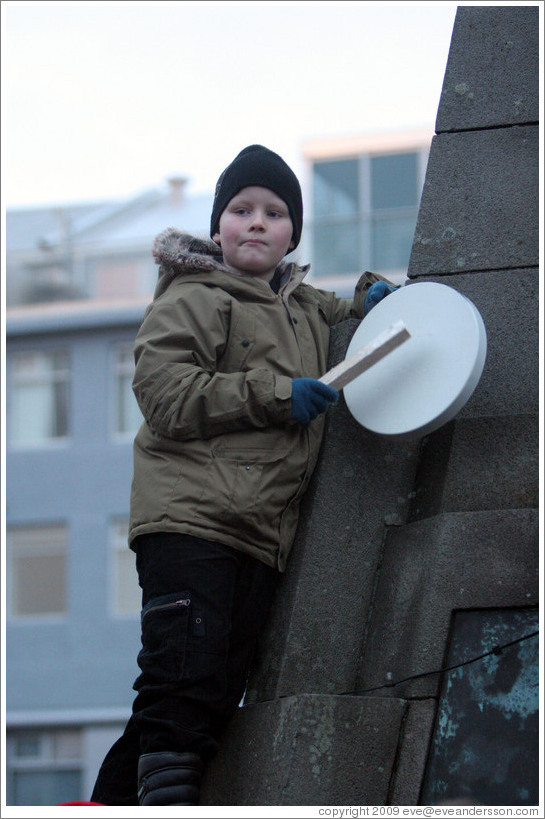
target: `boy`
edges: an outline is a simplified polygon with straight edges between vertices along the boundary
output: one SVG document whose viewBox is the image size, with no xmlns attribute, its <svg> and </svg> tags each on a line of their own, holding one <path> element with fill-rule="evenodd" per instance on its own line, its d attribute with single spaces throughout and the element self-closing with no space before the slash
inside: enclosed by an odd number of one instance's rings
<svg viewBox="0 0 545 819">
<path fill-rule="evenodd" d="M 273 597 L 279 572 L 284 572 L 297 525 L 299 505 L 317 461 L 327 409 L 339 393 L 316 380 L 326 371 L 330 326 L 351 316 L 362 318 L 370 304 L 394 289 L 371 274 L 362 275 L 352 302 L 302 283 L 308 268 L 282 261 L 300 243 L 303 209 L 299 181 L 280 156 L 262 146 L 252 145 L 242 151 L 220 176 L 216 188 L 210 227 L 211 242 L 194 239 L 170 227 L 155 240 L 154 256 L 160 267 L 157 287 L 136 339 L 134 390 L 145 419 L 135 439 L 129 542 L 136 553 L 139 581 L 143 591 L 142 644 L 133 713 L 125 731 L 105 758 L 91 799 L 110 805 L 197 805 L 202 767 L 217 749 L 217 737 L 238 706 L 244 692 L 254 647 Z"/>
</svg>

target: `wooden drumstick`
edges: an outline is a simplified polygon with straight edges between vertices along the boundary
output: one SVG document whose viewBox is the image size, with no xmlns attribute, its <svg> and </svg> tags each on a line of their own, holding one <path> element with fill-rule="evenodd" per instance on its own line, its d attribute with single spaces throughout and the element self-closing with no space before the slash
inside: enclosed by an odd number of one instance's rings
<svg viewBox="0 0 545 819">
<path fill-rule="evenodd" d="M 354 379 L 410 338 L 410 334 L 402 321 L 398 321 L 378 335 L 362 348 L 325 373 L 319 380 L 337 390 L 341 390 Z"/>
</svg>

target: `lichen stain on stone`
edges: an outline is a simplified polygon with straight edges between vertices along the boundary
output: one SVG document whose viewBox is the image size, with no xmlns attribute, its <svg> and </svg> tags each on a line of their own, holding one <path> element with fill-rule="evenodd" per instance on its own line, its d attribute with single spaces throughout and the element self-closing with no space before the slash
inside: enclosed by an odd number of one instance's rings
<svg viewBox="0 0 545 819">
<path fill-rule="evenodd" d="M 440 708 L 438 715 L 437 725 L 438 729 L 438 738 L 439 742 L 450 739 L 456 736 L 457 731 L 459 727 L 459 722 L 453 719 L 453 711 L 448 697 L 448 693 L 452 687 L 454 679 L 462 679 L 464 675 L 464 669 L 460 668 L 448 676 L 446 685 L 447 689 L 447 695 L 444 699 Z"/>
<path fill-rule="evenodd" d="M 452 227 L 447 227 L 443 232 L 441 236 L 441 241 L 445 243 L 451 243 L 456 236 L 456 230 Z"/>
<path fill-rule="evenodd" d="M 455 93 L 459 95 L 463 95 L 467 93 L 468 89 L 468 86 L 464 83 L 460 83 L 455 86 Z"/>
<path fill-rule="evenodd" d="M 273 739 L 273 755 L 276 751 L 279 745 L 282 753 L 285 751 L 286 731 L 286 727 L 289 731 L 290 726 L 293 721 L 293 711 L 291 705 L 287 703 L 286 707 L 280 709 L 277 731 L 274 732 Z M 304 725 L 301 730 L 305 730 Z"/>
<path fill-rule="evenodd" d="M 464 97 L 471 100 L 474 99 L 474 92 L 470 91 L 469 86 L 465 83 L 460 83 L 455 86 L 454 90 L 457 95 L 461 97 Z"/>
<path fill-rule="evenodd" d="M 316 722 L 313 733 L 312 742 L 309 746 L 310 762 L 313 776 L 317 779 L 321 776 L 322 770 L 322 762 L 325 758 L 330 762 L 332 759 L 331 749 L 332 745 L 332 740 L 335 730 L 335 710 L 333 702 L 325 702 L 320 720 Z"/>
</svg>

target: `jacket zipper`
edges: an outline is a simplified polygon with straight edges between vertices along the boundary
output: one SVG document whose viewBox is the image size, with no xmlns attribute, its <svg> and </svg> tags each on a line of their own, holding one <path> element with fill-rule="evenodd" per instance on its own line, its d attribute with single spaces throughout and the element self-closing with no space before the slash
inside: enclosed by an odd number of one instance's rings
<svg viewBox="0 0 545 819">
<path fill-rule="evenodd" d="M 154 606 L 146 610 L 142 615 L 142 619 L 150 613 L 159 610 L 177 607 L 188 607 L 191 603 L 190 599 L 182 599 L 169 603 Z"/>
</svg>

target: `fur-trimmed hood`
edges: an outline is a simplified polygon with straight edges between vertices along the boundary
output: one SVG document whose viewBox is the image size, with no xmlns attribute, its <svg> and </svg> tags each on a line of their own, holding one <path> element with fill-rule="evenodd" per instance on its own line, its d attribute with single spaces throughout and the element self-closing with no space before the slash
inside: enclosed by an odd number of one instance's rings
<svg viewBox="0 0 545 819">
<path fill-rule="evenodd" d="M 183 275 L 219 272 L 232 276 L 233 275 L 224 264 L 222 250 L 216 243 L 208 239 L 202 239 L 192 236 L 173 227 L 169 227 L 156 237 L 153 247 L 153 256 L 159 267 L 159 276 L 154 296 L 156 298 L 167 289 L 172 280 L 179 275 Z M 284 279 L 297 273 L 297 283 L 301 282 L 309 269 L 310 265 L 302 266 L 282 260 L 278 266 Z"/>
</svg>

